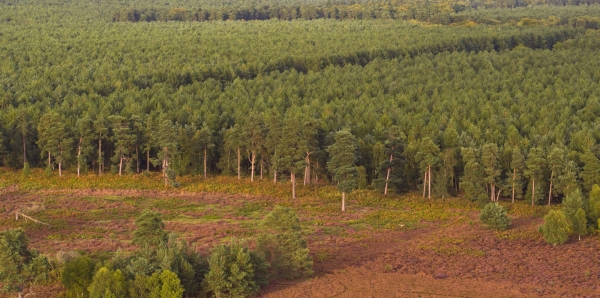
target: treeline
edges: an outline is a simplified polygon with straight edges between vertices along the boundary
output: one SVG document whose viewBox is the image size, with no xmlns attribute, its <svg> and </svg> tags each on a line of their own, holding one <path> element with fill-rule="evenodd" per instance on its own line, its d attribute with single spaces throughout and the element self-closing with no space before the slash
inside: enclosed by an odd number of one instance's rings
<svg viewBox="0 0 600 298">
<path fill-rule="evenodd" d="M 466 11 L 465 4 L 441 5 L 435 2 L 416 2 L 408 6 L 392 6 L 388 3 L 378 1 L 378 3 L 327 5 L 282 6 L 278 5 L 271 6 L 267 5 L 256 7 L 241 7 L 197 8 L 174 7 L 152 8 L 140 8 L 124 7 L 113 14 L 112 20 L 118 22 L 188 21 L 196 22 L 213 21 L 229 21 L 276 20 L 310 20 L 323 19 L 346 20 L 372 20 L 376 19 L 415 20 L 432 24 L 450 25 L 471 22 L 482 24 L 498 25 L 508 22 L 519 22 L 523 25 L 561 24 L 560 25 L 570 24 L 575 26 L 579 18 L 587 21 L 576 25 L 590 28 L 597 29 L 599 18 L 595 16 L 568 16 L 563 12 L 553 9 L 541 8 L 545 10 L 551 10 L 563 16 L 547 21 L 531 18 L 531 11 L 517 20 L 517 15 L 501 14 L 503 18 L 496 15 L 488 15 L 483 18 L 477 9 Z M 593 9 L 588 9 L 588 13 L 597 9 L 595 4 Z M 548 12 L 543 15 L 548 16 Z"/>
</svg>

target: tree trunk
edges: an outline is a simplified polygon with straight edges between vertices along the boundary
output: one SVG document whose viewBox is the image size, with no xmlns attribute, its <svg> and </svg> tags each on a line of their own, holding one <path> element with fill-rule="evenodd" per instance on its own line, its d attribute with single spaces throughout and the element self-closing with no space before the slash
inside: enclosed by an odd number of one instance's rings
<svg viewBox="0 0 600 298">
<path fill-rule="evenodd" d="M 22 135 L 23 152 L 23 156 L 24 166 L 27 162 L 27 158 L 26 153 L 27 153 L 26 148 L 26 142 L 25 135 Z"/>
<path fill-rule="evenodd" d="M 499 200 L 499 199 L 502 189 L 499 189 L 497 194 L 496 197 L 496 202 L 500 201 Z"/>
<path fill-rule="evenodd" d="M 429 172 L 428 177 L 428 199 L 431 199 L 431 165 L 428 165 L 428 174 Z"/>
<path fill-rule="evenodd" d="M 310 152 L 306 152 L 306 159 L 305 157 L 306 165 L 304 175 L 304 185 L 306 186 L 307 183 L 311 184 L 310 183 Z"/>
<path fill-rule="evenodd" d="M 492 202 L 495 202 L 495 186 L 496 185 L 492 184 L 490 186 L 490 198 Z"/>
<path fill-rule="evenodd" d="M 123 159 L 123 155 L 121 151 L 120 154 L 119 169 L 119 176 L 123 175 L 122 174 L 122 169 Z"/>
<path fill-rule="evenodd" d="M 140 173 L 140 169 L 139 154 L 139 147 L 137 143 L 136 146 L 136 157 L 137 171 L 138 175 Z"/>
<path fill-rule="evenodd" d="M 237 148 L 237 168 L 238 180 L 242 179 L 241 178 L 241 153 L 239 145 Z"/>
<path fill-rule="evenodd" d="M 147 165 L 146 171 L 149 172 L 150 160 L 150 151 L 148 148 L 147 153 L 147 160 L 146 167 Z"/>
<path fill-rule="evenodd" d="M 536 180 L 532 179 L 532 206 L 534 206 L 535 190 L 535 181 Z"/>
<path fill-rule="evenodd" d="M 552 180 L 553 178 L 554 170 L 553 169 L 551 173 L 550 184 L 548 200 L 548 204 L 550 207 L 551 203 L 552 189 L 553 182 Z"/>
<path fill-rule="evenodd" d="M 423 184 L 423 198 L 427 197 L 426 196 L 427 179 L 427 177 L 428 171 L 426 170 L 425 172 Z"/>
<path fill-rule="evenodd" d="M 48 153 L 48 168 L 51 168 L 51 154 L 49 150 Z"/>
<path fill-rule="evenodd" d="M 77 175 L 79 178 L 80 174 L 81 154 L 81 149 L 82 137 L 80 137 L 80 142 L 78 147 L 77 164 Z"/>
<path fill-rule="evenodd" d="M 99 175 L 102 175 L 102 156 L 101 152 L 102 148 L 102 136 L 100 133 L 98 143 L 99 144 L 98 155 L 98 171 Z"/>
<path fill-rule="evenodd" d="M 263 178 L 263 173 L 264 165 L 263 154 L 261 154 L 260 167 L 260 180 L 264 179 Z"/>
<path fill-rule="evenodd" d="M 514 203 L 515 199 L 515 187 L 516 173 L 516 169 L 515 167 L 513 173 L 512 190 L 512 203 Z"/>
<path fill-rule="evenodd" d="M 256 154 L 254 150 L 250 153 L 252 154 L 251 161 L 251 182 L 253 182 L 255 168 Z"/>
<path fill-rule="evenodd" d="M 274 183 L 277 183 L 277 171 L 275 168 L 274 173 Z"/>
<path fill-rule="evenodd" d="M 391 165 L 390 166 L 387 170 L 386 180 L 384 190 L 384 195 L 387 195 L 388 183 L 391 170 Z M 393 154 L 390 154 L 390 164 L 393 160 Z"/>
<path fill-rule="evenodd" d="M 59 145 L 59 153 L 61 157 L 58 165 L 59 167 L 59 177 L 62 177 L 62 150 Z"/>
<path fill-rule="evenodd" d="M 207 149 L 205 146 L 204 151 L 204 168 L 203 166 L 204 179 L 208 178 L 207 177 Z"/>
<path fill-rule="evenodd" d="M 295 175 L 292 171 L 291 174 L 292 190 L 292 195 L 294 200 L 296 197 L 295 187 L 296 183 Z"/>
<path fill-rule="evenodd" d="M 346 193 L 344 192 L 342 192 L 342 212 L 345 212 L 345 197 Z"/>
</svg>

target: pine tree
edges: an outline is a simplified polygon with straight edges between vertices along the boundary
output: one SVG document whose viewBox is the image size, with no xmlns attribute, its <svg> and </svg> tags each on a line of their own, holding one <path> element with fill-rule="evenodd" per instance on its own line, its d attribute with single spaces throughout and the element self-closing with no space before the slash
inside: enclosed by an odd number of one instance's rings
<svg viewBox="0 0 600 298">
<path fill-rule="evenodd" d="M 94 122 L 93 124 L 95 133 L 97 135 L 98 139 L 98 160 L 97 158 L 98 166 L 98 174 L 101 175 L 104 167 L 104 161 L 102 148 L 102 140 L 107 139 L 108 135 L 108 130 L 105 119 L 102 115 L 98 115 L 98 117 Z"/>
<path fill-rule="evenodd" d="M 423 197 L 425 197 L 426 193 L 428 198 L 431 198 L 431 177 L 432 167 L 437 167 L 439 160 L 439 148 L 430 138 L 426 137 L 420 141 L 417 154 L 416 154 L 415 158 L 419 164 L 420 169 L 422 169 L 424 173 Z M 428 192 L 425 191 L 428 190 Z"/>
<path fill-rule="evenodd" d="M 123 162 L 128 160 L 130 157 L 131 149 L 135 143 L 135 136 L 131 132 L 128 120 L 124 117 L 117 115 L 112 115 L 107 118 L 111 123 L 112 129 L 112 133 L 113 137 L 111 139 L 115 147 L 115 155 L 110 159 L 114 162 L 118 162 L 119 166 L 119 176 L 123 175 L 122 174 L 123 166 Z"/>
<path fill-rule="evenodd" d="M 199 145 L 200 149 L 203 153 L 203 175 L 206 180 L 207 177 L 207 162 L 208 150 L 212 149 L 215 146 L 212 140 L 212 133 L 206 125 L 205 127 L 195 133 L 194 137 L 194 141 Z"/>
<path fill-rule="evenodd" d="M 543 156 L 543 151 L 540 147 L 535 147 L 531 148 L 527 157 L 526 166 L 524 173 L 526 177 L 530 179 L 531 183 L 531 191 L 532 207 L 535 203 L 536 198 L 536 189 L 535 185 L 536 179 L 540 185 L 542 177 L 543 171 L 543 167 L 545 163 Z"/>
<path fill-rule="evenodd" d="M 94 134 L 93 123 L 90 117 L 86 116 L 76 121 L 77 130 L 79 137 L 77 149 L 77 175 L 80 176 L 82 165 L 86 166 L 87 159 L 90 155 L 93 149 L 92 142 L 95 138 Z"/>
<path fill-rule="evenodd" d="M 306 167 L 305 152 L 307 151 L 308 145 L 305 141 L 304 135 L 302 129 L 302 123 L 297 118 L 289 117 L 286 120 L 282 130 L 281 140 L 277 148 L 276 163 L 278 167 L 289 170 L 292 186 L 292 198 L 296 198 L 296 176 Z"/>
<path fill-rule="evenodd" d="M 484 181 L 489 185 L 490 195 L 490 200 L 493 202 L 498 201 L 500 190 L 496 195 L 496 187 L 500 173 L 498 158 L 498 149 L 496 144 L 492 144 L 488 143 L 483 146 L 482 153 L 482 157 L 481 157 L 485 175 Z"/>
<path fill-rule="evenodd" d="M 578 175 L 579 169 L 577 165 L 574 161 L 568 161 L 563 169 L 562 174 L 558 177 L 558 181 L 560 184 L 559 190 L 560 188 L 563 194 L 567 195 L 571 192 L 576 190 L 579 188 Z"/>
<path fill-rule="evenodd" d="M 148 245 L 149 246 L 156 246 L 167 241 L 167 234 L 164 230 L 164 224 L 161 218 L 161 214 L 159 212 L 153 211 L 146 209 L 135 219 L 136 229 L 133 234 L 132 242 L 142 246 Z"/>
<path fill-rule="evenodd" d="M 523 195 L 522 193 L 523 185 L 523 181 L 522 177 L 524 168 L 524 157 L 519 147 L 515 146 L 512 152 L 510 168 L 511 168 L 511 172 L 506 174 L 509 178 L 509 183 L 512 189 L 512 202 L 513 204 L 516 198 L 521 199 Z"/>
<path fill-rule="evenodd" d="M 580 174 L 583 181 L 583 189 L 587 192 L 591 191 L 594 184 L 600 184 L 600 162 L 593 152 L 588 151 L 583 154 L 582 158 L 581 158 L 584 164 L 583 169 Z"/>
<path fill-rule="evenodd" d="M 386 196 L 388 192 L 388 188 L 390 185 L 397 191 L 400 187 L 402 183 L 402 173 L 404 165 L 404 156 L 403 158 L 405 144 L 404 141 L 405 137 L 399 126 L 394 125 L 385 130 L 384 135 L 385 139 L 384 148 L 384 152 L 385 159 L 379 165 L 379 169 L 381 180 L 384 180 L 384 185 L 383 192 Z"/>
<path fill-rule="evenodd" d="M 548 201 L 548 205 L 552 204 L 551 203 L 552 195 L 553 190 L 557 190 L 556 193 L 560 193 L 561 189 L 559 188 L 561 183 L 558 183 L 558 176 L 562 175 L 562 171 L 565 165 L 564 154 L 563 150 L 559 148 L 554 148 L 548 156 L 549 167 L 551 171 L 549 192 Z"/>
<path fill-rule="evenodd" d="M 125 278 L 120 270 L 117 270 L 112 272 L 105 267 L 101 267 L 98 271 L 94 276 L 92 282 L 88 288 L 90 298 L 126 298 L 127 296 L 126 282 Z"/>
<path fill-rule="evenodd" d="M 356 176 L 357 176 L 355 164 L 356 140 L 354 136 L 350 132 L 342 130 L 335 134 L 335 143 L 328 147 L 327 150 L 330 156 L 330 160 L 327 165 L 329 171 L 333 173 L 333 179 L 337 184 L 337 188 L 342 194 L 342 211 L 345 211 L 345 198 L 347 193 L 351 193 L 357 186 Z"/>
<path fill-rule="evenodd" d="M 482 182 L 482 178 L 484 175 L 483 169 L 478 161 L 478 150 L 471 148 L 462 148 L 461 151 L 463 161 L 465 165 L 464 170 L 464 174 L 461 178 L 460 186 L 463 190 L 466 198 L 472 201 L 477 201 L 482 203 L 487 201 L 487 196 L 485 193 L 485 188 Z"/>
<path fill-rule="evenodd" d="M 242 136 L 243 140 L 246 144 L 246 148 L 249 152 L 248 156 L 251 166 L 251 181 L 254 181 L 255 166 L 257 159 L 257 154 L 261 152 L 265 144 L 266 132 L 266 126 L 264 122 L 264 118 L 260 115 L 256 113 L 251 113 L 246 120 L 247 120 L 243 128 Z"/>
<path fill-rule="evenodd" d="M 170 160 L 176 156 L 177 152 L 177 133 L 175 125 L 172 122 L 164 113 L 159 119 L 158 129 L 157 134 L 156 140 L 160 151 L 158 157 L 162 162 L 163 176 L 166 186 L 173 177 L 169 177 L 169 174 L 173 171 L 169 168 L 170 164 Z"/>
<path fill-rule="evenodd" d="M 73 141 L 69 138 L 65 129 L 65 125 L 58 114 L 54 112 L 50 112 L 43 115 L 40 120 L 38 127 L 39 137 L 38 144 L 42 149 L 48 153 L 48 168 L 51 168 L 51 155 L 54 155 L 55 162 L 58 164 L 59 172 L 59 176 L 62 176 L 62 164 L 68 159 L 70 147 Z"/>
</svg>

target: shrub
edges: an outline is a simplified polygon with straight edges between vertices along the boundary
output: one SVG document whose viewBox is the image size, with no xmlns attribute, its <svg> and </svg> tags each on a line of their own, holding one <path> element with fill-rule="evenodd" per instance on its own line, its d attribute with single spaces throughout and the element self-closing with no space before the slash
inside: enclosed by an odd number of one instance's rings
<svg viewBox="0 0 600 298">
<path fill-rule="evenodd" d="M 261 223 L 261 227 L 279 232 L 298 231 L 301 229 L 298 218 L 296 214 L 292 209 L 282 206 L 276 206 L 269 214 L 268 213 Z"/>
<path fill-rule="evenodd" d="M 569 224 L 565 215 L 562 211 L 551 210 L 544 218 L 544 224 L 540 226 L 540 230 L 544 237 L 545 241 L 553 245 L 564 244 L 568 240 L 569 228 Z"/>
<path fill-rule="evenodd" d="M 165 270 L 159 273 L 157 272 L 150 276 L 138 275 L 133 282 L 132 280 L 129 290 L 130 298 L 179 298 L 183 297 L 184 289 L 180 282 L 180 281 L 176 274 L 168 270 Z"/>
<path fill-rule="evenodd" d="M 164 230 L 164 224 L 162 221 L 160 212 L 153 211 L 146 209 L 142 213 L 135 221 L 137 227 L 133 235 L 133 242 L 140 245 L 144 245 L 155 246 L 161 243 L 167 241 L 167 234 Z"/>
<path fill-rule="evenodd" d="M 77 257 L 67 262 L 64 267 L 61 280 L 67 290 L 66 295 L 68 297 L 89 297 L 87 289 L 91 283 L 94 275 L 94 269 L 95 263 L 88 257 Z"/>
<path fill-rule="evenodd" d="M 88 288 L 90 298 L 125 298 L 127 295 L 125 278 L 120 270 L 117 270 L 112 272 L 105 267 L 101 267 L 98 271 L 94 276 L 92 282 Z"/>
<path fill-rule="evenodd" d="M 209 271 L 206 275 L 202 285 L 205 293 L 212 297 L 247 297 L 256 293 L 259 289 L 255 272 L 255 266 L 253 266 L 251 254 L 248 249 L 244 247 L 238 242 L 233 242 L 229 245 L 219 245 L 212 250 L 208 259 Z"/>
<path fill-rule="evenodd" d="M 280 206 L 276 206 L 272 212 L 268 214 L 260 225 L 267 230 L 266 233 L 260 234 L 257 238 L 257 249 L 265 260 L 267 260 L 273 270 L 274 275 L 288 279 L 293 279 L 306 277 L 312 275 L 312 268 L 313 262 L 309 255 L 309 251 L 305 242 L 302 236 L 299 232 L 300 229 L 299 220 L 296 214 L 292 209 Z"/>
<path fill-rule="evenodd" d="M 485 206 L 481 212 L 479 217 L 482 223 L 486 224 L 490 228 L 497 230 L 504 230 L 508 229 L 511 223 L 510 218 L 506 214 L 505 210 L 498 202 L 492 202 L 494 203 L 489 203 Z"/>
</svg>

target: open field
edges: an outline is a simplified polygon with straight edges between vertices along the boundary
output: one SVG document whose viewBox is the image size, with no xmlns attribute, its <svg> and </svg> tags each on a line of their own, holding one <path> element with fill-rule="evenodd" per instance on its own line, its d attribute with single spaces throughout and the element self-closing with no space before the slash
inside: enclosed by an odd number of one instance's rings
<svg viewBox="0 0 600 298">
<path fill-rule="evenodd" d="M 513 219 L 513 227 L 507 231 L 497 232 L 481 228 L 475 204 L 460 198 L 426 200 L 415 194 L 385 198 L 369 190 L 355 192 L 350 197 L 347 212 L 340 212 L 339 199 L 331 186 L 300 187 L 300 196 L 297 200 L 286 199 L 287 183 L 279 183 L 275 186 L 269 181 L 251 183 L 225 177 L 182 180 L 182 189 L 167 188 L 151 184 L 159 179 L 140 176 L 136 185 L 146 185 L 145 190 L 93 188 L 72 183 L 76 178 L 70 175 L 62 179 L 62 188 L 51 189 L 46 185 L 52 178 L 37 178 L 38 190 L 28 186 L 15 175 L 5 172 L 0 178 L 0 230 L 17 227 L 23 228 L 30 239 L 30 246 L 53 258 L 58 254 L 74 250 L 93 254 L 135 249 L 131 241 L 135 218 L 145 208 L 161 211 L 167 230 L 193 244 L 196 250 L 207 253 L 210 248 L 233 237 L 251 241 L 257 230 L 257 222 L 276 205 L 285 205 L 297 210 L 314 262 L 315 277 L 297 282 L 273 281 L 258 294 L 264 297 L 508 297 L 535 296 L 600 296 L 597 284 L 600 273 L 600 263 L 596 254 L 600 247 L 597 237 L 573 238 L 566 245 L 553 247 L 545 243 L 537 229 L 549 207 L 531 207 L 520 201 L 514 205 L 504 203 Z M 38 297 L 58 296 L 62 288 L 57 284 L 37 287 L 34 291 Z M 14 213 L 18 210 L 52 226 L 46 226 L 23 220 L 15 221 Z M 118 180 L 118 176 L 106 175 L 101 178 L 87 176 L 80 179 L 100 185 L 103 179 Z M 227 194 L 248 188 L 256 190 L 253 195 Z M 211 192 L 190 191 L 194 189 L 203 190 L 220 185 Z"/>
</svg>

